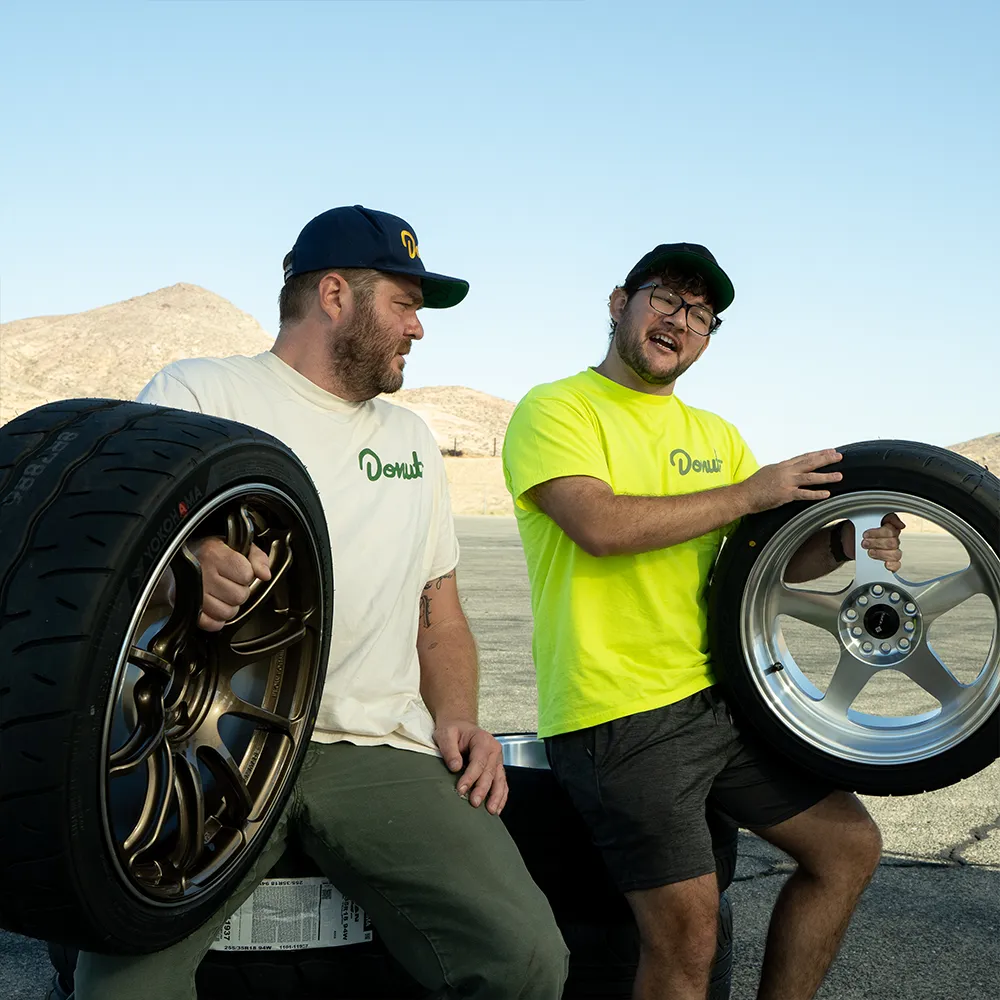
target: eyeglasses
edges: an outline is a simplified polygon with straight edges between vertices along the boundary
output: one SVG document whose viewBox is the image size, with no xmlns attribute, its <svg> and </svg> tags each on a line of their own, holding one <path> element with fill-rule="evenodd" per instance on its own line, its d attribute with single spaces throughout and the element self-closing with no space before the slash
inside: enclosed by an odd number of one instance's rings
<svg viewBox="0 0 1000 1000">
<path fill-rule="evenodd" d="M 638 287 L 635 291 L 650 288 L 650 307 L 657 313 L 667 316 L 675 315 L 684 307 L 687 326 L 695 334 L 706 337 L 715 332 L 722 322 L 706 305 L 688 303 L 676 292 L 655 283 L 647 283 Z"/>
</svg>

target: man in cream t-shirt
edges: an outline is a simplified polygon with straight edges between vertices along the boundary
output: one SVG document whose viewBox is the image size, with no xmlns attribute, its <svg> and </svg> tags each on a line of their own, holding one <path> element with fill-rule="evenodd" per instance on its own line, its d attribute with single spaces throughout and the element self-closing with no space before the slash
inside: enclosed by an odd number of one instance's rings
<svg viewBox="0 0 1000 1000">
<path fill-rule="evenodd" d="M 272 434 L 298 454 L 317 486 L 329 526 L 335 574 L 334 626 L 326 683 L 313 739 L 284 820 L 246 880 L 206 925 L 176 945 L 151 956 L 80 955 L 74 1000 L 195 1000 L 195 970 L 226 917 L 240 905 L 279 857 L 291 830 L 329 879 L 370 914 L 376 931 L 408 971 L 430 990 L 477 998 L 557 1000 L 566 977 L 568 955 L 547 901 L 530 877 L 499 816 L 508 795 L 499 742 L 477 725 L 477 651 L 459 600 L 455 570 L 459 555 L 443 462 L 431 432 L 417 415 L 376 397 L 400 389 L 406 354 L 423 335 L 418 309 L 456 306 L 467 294 L 467 282 L 425 271 L 412 227 L 398 217 L 356 206 L 329 210 L 308 223 L 285 259 L 278 339 L 271 351 L 252 357 L 185 360 L 168 365 L 141 391 L 138 400 L 240 421 Z M 255 547 L 247 560 L 215 538 L 196 543 L 205 581 L 201 627 L 215 631 L 236 615 L 254 579 L 270 576 L 265 554 Z"/>
<path fill-rule="evenodd" d="M 443 462 L 429 427 L 416 414 L 380 399 L 347 401 L 324 390 L 269 351 L 256 356 L 180 361 L 162 370 L 140 393 L 139 400 L 233 419 L 260 428 L 289 444 L 306 466 L 320 494 L 327 516 L 334 559 L 336 597 L 329 673 L 313 739 L 327 744 L 344 738 L 361 745 L 384 745 L 439 754 L 432 737 L 434 722 L 419 695 L 420 675 L 416 643 L 418 616 L 416 603 L 424 585 L 454 571 L 459 557 Z"/>
</svg>

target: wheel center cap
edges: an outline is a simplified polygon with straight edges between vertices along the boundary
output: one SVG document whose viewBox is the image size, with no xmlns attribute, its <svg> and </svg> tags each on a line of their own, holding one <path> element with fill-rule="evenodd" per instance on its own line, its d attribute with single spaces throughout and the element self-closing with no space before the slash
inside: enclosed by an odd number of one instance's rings
<svg viewBox="0 0 1000 1000">
<path fill-rule="evenodd" d="M 878 604 L 869 609 L 864 618 L 864 624 L 867 631 L 871 636 L 880 639 L 890 638 L 898 632 L 900 625 L 900 619 L 898 613 L 888 605 Z"/>
</svg>

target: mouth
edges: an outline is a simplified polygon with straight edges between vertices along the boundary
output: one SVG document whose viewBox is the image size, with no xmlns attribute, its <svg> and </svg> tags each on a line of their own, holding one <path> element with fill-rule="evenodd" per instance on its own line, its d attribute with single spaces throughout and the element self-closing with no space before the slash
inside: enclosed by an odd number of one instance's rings
<svg viewBox="0 0 1000 1000">
<path fill-rule="evenodd" d="M 659 350 L 672 353 L 678 353 L 680 348 L 678 343 L 671 335 L 664 333 L 657 333 L 650 336 L 649 339 Z"/>
</svg>

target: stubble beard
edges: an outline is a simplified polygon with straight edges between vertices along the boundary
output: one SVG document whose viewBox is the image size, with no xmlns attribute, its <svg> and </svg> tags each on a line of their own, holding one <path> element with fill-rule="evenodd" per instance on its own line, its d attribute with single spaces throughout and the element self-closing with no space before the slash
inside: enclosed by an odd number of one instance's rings
<svg viewBox="0 0 1000 1000">
<path fill-rule="evenodd" d="M 355 314 L 348 327 L 340 332 L 331 344 L 331 366 L 336 379 L 355 396 L 366 400 L 384 393 L 394 393 L 403 386 L 403 374 L 392 366 L 396 353 L 401 353 L 402 339 L 396 340 L 377 316 L 370 297 L 358 297 L 355 304 Z"/>
<path fill-rule="evenodd" d="M 675 366 L 665 374 L 652 371 L 643 350 L 644 339 L 642 334 L 630 321 L 623 318 L 616 326 L 613 342 L 614 347 L 623 363 L 639 378 L 650 385 L 662 386 L 671 384 L 690 367 L 696 359 L 692 359 L 686 363 L 681 363 L 677 354 Z"/>
</svg>

